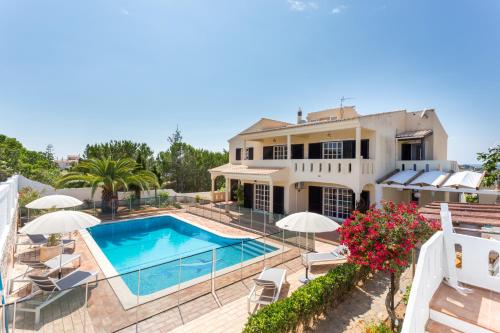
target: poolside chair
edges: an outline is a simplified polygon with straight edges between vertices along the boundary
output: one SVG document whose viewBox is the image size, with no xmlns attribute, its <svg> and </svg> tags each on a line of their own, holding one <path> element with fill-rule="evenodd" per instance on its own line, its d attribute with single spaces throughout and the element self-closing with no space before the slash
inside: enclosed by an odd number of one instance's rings
<svg viewBox="0 0 500 333">
<path fill-rule="evenodd" d="M 28 260 L 20 259 L 20 263 L 27 265 L 30 269 L 25 274 L 35 269 L 41 270 L 47 275 L 57 270 L 78 259 L 80 267 L 81 262 L 81 258 L 80 254 L 61 254 L 48 260 L 44 262 L 37 260 Z"/>
<path fill-rule="evenodd" d="M 40 246 L 45 244 L 49 241 L 45 235 L 37 234 L 29 235 L 27 234 L 25 235 L 29 238 L 25 241 L 21 242 L 16 242 L 16 253 L 17 251 L 17 246 L 19 245 L 32 246 Z M 74 251 L 75 247 L 75 240 L 71 239 L 62 239 L 62 240 L 64 247 L 69 246 L 67 245 L 72 245 Z"/>
<path fill-rule="evenodd" d="M 343 245 L 338 245 L 333 251 L 320 253 L 306 253 L 302 254 L 302 263 L 309 271 L 313 264 L 321 263 L 326 264 L 338 263 L 340 261 L 346 260 L 349 252 L 347 247 Z"/>
<path fill-rule="evenodd" d="M 55 272 L 78 259 L 78 266 L 82 265 L 81 264 L 81 259 L 80 254 L 62 254 L 64 255 L 59 255 L 49 260 L 44 262 L 37 260 L 20 260 L 20 263 L 28 266 L 25 272 L 11 279 L 10 287 L 7 291 L 8 294 L 14 292 L 13 289 L 14 283 L 31 282 L 31 279 L 27 278 L 27 275 L 33 273 L 33 271 L 38 270 L 40 275 L 44 276 L 48 276 L 54 272 Z"/>
<path fill-rule="evenodd" d="M 266 305 L 275 302 L 279 297 L 283 283 L 286 281 L 286 270 L 279 268 L 265 268 L 261 273 L 257 279 L 254 279 L 254 285 L 251 290 L 248 296 L 247 305 L 248 311 L 250 314 L 250 304 L 254 303 L 262 305 Z"/>
<path fill-rule="evenodd" d="M 17 302 L 17 311 L 26 312 L 31 312 L 35 313 L 35 324 L 40 323 L 40 313 L 42 309 L 68 293 L 76 287 L 87 283 L 90 279 L 95 278 L 95 282 L 97 282 L 97 272 L 92 272 L 77 270 L 58 280 L 45 276 L 29 275 L 29 277 L 38 290 L 25 297 Z"/>
</svg>

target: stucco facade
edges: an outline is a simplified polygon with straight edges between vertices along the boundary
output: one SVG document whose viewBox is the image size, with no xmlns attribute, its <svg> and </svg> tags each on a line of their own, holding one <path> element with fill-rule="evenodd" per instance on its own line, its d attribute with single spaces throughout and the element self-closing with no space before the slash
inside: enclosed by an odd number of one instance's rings
<svg viewBox="0 0 500 333">
<path fill-rule="evenodd" d="M 303 118 L 300 110 L 295 124 L 263 118 L 229 140 L 229 164 L 210 170 L 212 179 L 221 176 L 226 178 L 227 200 L 235 199 L 234 189 L 238 184 L 244 188 L 245 202 L 246 207 L 271 211 L 282 213 L 290 213 L 298 211 L 316 211 L 339 218 L 344 215 L 337 206 L 345 210 L 350 195 L 351 208 L 357 203 L 372 204 L 385 198 L 397 201 L 406 201 L 412 199 L 412 194 L 404 191 L 376 190 L 376 181 L 397 169 L 451 170 L 457 167 L 456 162 L 447 161 L 447 135 L 434 110 L 428 110 L 412 112 L 404 110 L 360 116 L 353 106 L 310 113 Z M 268 206 L 262 206 L 262 200 L 268 200 Z M 258 200 L 259 207 L 255 207 Z"/>
</svg>

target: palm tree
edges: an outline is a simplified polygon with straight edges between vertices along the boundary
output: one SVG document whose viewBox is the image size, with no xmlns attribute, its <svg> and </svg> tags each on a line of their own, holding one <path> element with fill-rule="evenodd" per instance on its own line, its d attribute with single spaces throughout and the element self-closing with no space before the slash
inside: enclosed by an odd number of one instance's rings
<svg viewBox="0 0 500 333">
<path fill-rule="evenodd" d="M 109 213 L 111 210 L 111 200 L 117 196 L 117 191 L 122 190 L 127 191 L 130 186 L 144 190 L 158 186 L 157 176 L 150 171 L 141 169 L 133 159 L 127 158 L 112 160 L 107 158 L 101 159 L 92 158 L 81 162 L 75 167 L 75 170 L 64 175 L 57 181 L 57 186 L 62 186 L 77 183 L 83 183 L 92 188 L 92 198 L 98 187 L 102 188 L 102 197 L 101 208 L 103 213 Z"/>
</svg>

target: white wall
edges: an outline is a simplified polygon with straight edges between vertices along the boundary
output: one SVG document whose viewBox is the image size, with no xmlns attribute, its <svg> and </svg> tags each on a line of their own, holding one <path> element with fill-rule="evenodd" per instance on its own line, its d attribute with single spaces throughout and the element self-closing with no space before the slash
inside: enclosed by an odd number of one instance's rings
<svg viewBox="0 0 500 333">
<path fill-rule="evenodd" d="M 92 195 L 90 187 L 80 188 L 68 188 L 56 189 L 50 185 L 44 184 L 40 182 L 31 180 L 23 176 L 19 175 L 19 190 L 25 187 L 29 187 L 40 192 L 40 196 L 46 196 L 56 194 L 66 195 L 71 196 L 80 200 L 92 200 Z M 148 191 L 141 191 L 141 197 L 150 197 L 154 196 L 154 190 Z M 98 188 L 95 193 L 93 199 L 97 201 L 101 201 L 101 194 L 102 190 Z M 156 193 L 167 192 L 172 196 L 177 194 L 171 189 L 158 189 Z M 118 192 L 118 199 L 122 199 L 126 198 L 130 192 Z"/>
<path fill-rule="evenodd" d="M 10 266 L 9 263 L 12 257 L 13 243 L 15 240 L 14 233 L 15 235 L 17 213 L 18 193 L 18 176 L 14 176 L 5 181 L 7 182 L 0 183 L 0 264 L 2 268 L 1 275 L 2 282 L 3 284 L 6 280 L 7 271 Z"/>
</svg>

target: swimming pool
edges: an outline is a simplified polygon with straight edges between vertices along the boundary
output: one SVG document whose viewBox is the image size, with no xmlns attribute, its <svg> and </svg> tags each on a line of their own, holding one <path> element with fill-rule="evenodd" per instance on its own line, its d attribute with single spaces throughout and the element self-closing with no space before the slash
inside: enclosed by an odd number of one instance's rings
<svg viewBox="0 0 500 333">
<path fill-rule="evenodd" d="M 89 233 L 107 259 L 126 284 L 132 294 L 142 296 L 149 295 L 167 288 L 210 274 L 213 268 L 212 249 L 216 249 L 215 269 L 219 271 L 256 258 L 263 255 L 277 250 L 276 247 L 248 238 L 234 238 L 224 237 L 208 231 L 169 215 L 124 221 L 116 223 L 102 224 L 88 229 Z M 138 284 L 139 276 L 137 269 L 141 269 L 140 276 L 140 284 Z"/>
</svg>

